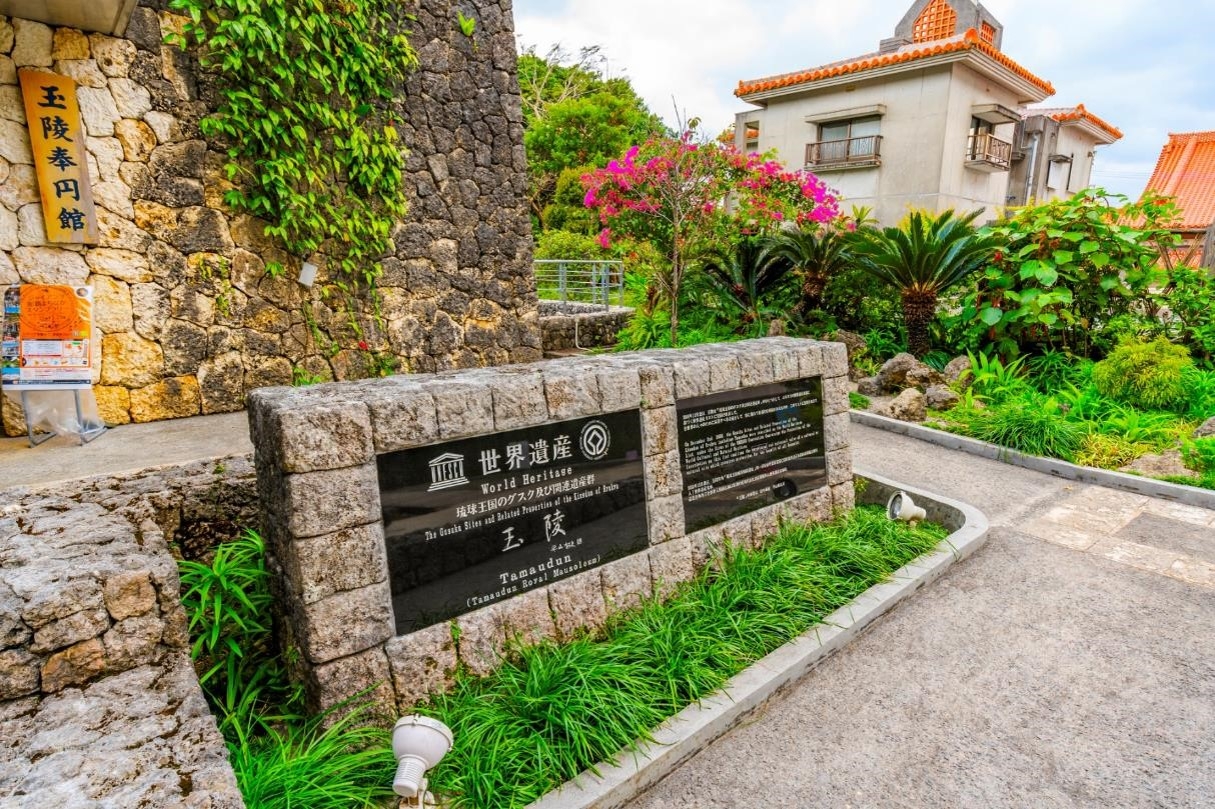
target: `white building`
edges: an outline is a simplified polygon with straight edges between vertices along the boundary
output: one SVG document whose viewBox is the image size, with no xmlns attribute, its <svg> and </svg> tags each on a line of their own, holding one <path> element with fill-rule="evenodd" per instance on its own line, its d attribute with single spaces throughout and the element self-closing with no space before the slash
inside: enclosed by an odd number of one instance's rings
<svg viewBox="0 0 1215 809">
<path fill-rule="evenodd" d="M 984 207 L 990 219 L 1004 206 L 1065 195 L 1088 186 L 1095 148 L 1121 138 L 1121 133 L 1082 108 L 1041 110 L 1026 107 L 1054 95 L 1054 87 L 1000 51 L 1003 27 L 984 7 L 969 0 L 917 0 L 876 53 L 791 73 L 740 82 L 735 95 L 757 108 L 736 116 L 736 146 L 751 152 L 775 149 L 783 163 L 812 170 L 841 192 L 847 204 L 869 206 L 882 224 L 894 224 L 911 208 L 971 210 Z"/>
</svg>

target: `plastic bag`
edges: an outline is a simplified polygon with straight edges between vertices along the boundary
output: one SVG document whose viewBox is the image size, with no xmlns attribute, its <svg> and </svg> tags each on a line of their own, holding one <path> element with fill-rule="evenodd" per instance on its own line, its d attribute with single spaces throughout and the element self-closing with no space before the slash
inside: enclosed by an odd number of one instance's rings
<svg viewBox="0 0 1215 809">
<path fill-rule="evenodd" d="M 35 432 L 51 433 L 78 439 L 84 436 L 95 434 L 103 423 L 100 417 L 95 396 L 91 389 L 77 390 L 55 390 L 5 391 L 5 395 L 24 406 L 26 421 L 33 426 Z M 77 409 L 76 396 L 79 395 L 79 414 Z"/>
</svg>

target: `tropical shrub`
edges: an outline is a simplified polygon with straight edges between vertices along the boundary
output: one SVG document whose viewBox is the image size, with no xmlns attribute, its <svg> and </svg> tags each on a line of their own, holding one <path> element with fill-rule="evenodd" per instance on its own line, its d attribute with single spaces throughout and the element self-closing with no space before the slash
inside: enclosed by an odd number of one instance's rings
<svg viewBox="0 0 1215 809">
<path fill-rule="evenodd" d="M 739 233 L 763 234 L 787 223 L 829 222 L 839 216 L 836 197 L 817 176 L 803 171 L 787 171 L 781 164 L 716 143 L 697 143 L 690 128 L 679 138 L 658 138 L 630 148 L 621 158 L 584 176 L 585 205 L 597 213 L 603 228 L 599 237 L 606 248 L 619 235 L 653 242 L 668 260 L 660 283 L 670 319 L 671 343 L 677 343 L 684 278 L 694 257 L 710 247 L 734 240 Z"/>
<path fill-rule="evenodd" d="M 1186 406 L 1185 417 L 1197 421 L 1203 421 L 1215 416 L 1215 371 L 1205 371 L 1194 368 L 1187 368 L 1182 371 L 1182 384 Z"/>
<path fill-rule="evenodd" d="M 1075 358 L 1060 350 L 1049 349 L 1040 355 L 1030 358 L 1027 364 L 1029 380 L 1040 392 L 1052 394 L 1074 381 L 1076 370 Z"/>
<path fill-rule="evenodd" d="M 853 261 L 829 278 L 823 294 L 822 311 L 835 327 L 863 334 L 875 330 L 898 333 L 901 328 L 901 300 L 898 291 L 884 284 L 874 284 L 871 276 Z M 906 338 L 900 337 L 901 350 L 905 350 Z M 810 317 L 810 313 L 806 313 L 802 319 Z"/>
<path fill-rule="evenodd" d="M 1162 337 L 1149 342 L 1125 341 L 1105 359 L 1093 367 L 1093 382 L 1103 395 L 1138 408 L 1148 410 L 1173 410 L 1185 407 L 1185 389 L 1182 383 L 1183 372 L 1194 366 L 1185 347 L 1175 345 Z"/>
<path fill-rule="evenodd" d="M 1068 199 L 1021 208 L 1009 219 L 984 229 L 1003 244 L 964 301 L 958 317 L 974 345 L 991 346 L 1004 356 L 1035 352 L 1041 347 L 1064 349 L 1080 356 L 1090 356 L 1094 337 L 1116 317 L 1150 305 L 1150 287 L 1159 277 L 1156 267 L 1160 245 L 1171 243 L 1174 238 L 1166 227 L 1175 217 L 1175 206 L 1165 198 L 1150 195 L 1135 203 L 1100 189 L 1087 189 Z"/>
<path fill-rule="evenodd" d="M 859 229 L 855 255 L 861 267 L 877 279 L 898 290 L 901 297 L 904 324 L 907 330 L 909 351 L 921 358 L 930 350 L 929 327 L 935 318 L 938 298 L 946 291 L 971 275 L 989 259 L 995 244 L 991 238 L 978 234 L 973 225 L 981 210 L 960 217 L 950 210 L 934 216 L 918 211 L 913 211 L 899 228 Z"/>
<path fill-rule="evenodd" d="M 534 259 L 602 260 L 612 258 L 611 254 L 601 246 L 597 238 L 592 235 L 560 230 L 547 230 L 538 234 L 534 253 Z"/>
<path fill-rule="evenodd" d="M 1119 469 L 1129 464 L 1149 450 L 1149 446 L 1131 441 L 1123 435 L 1094 432 L 1085 436 L 1075 454 L 1073 461 L 1080 465 L 1113 470 Z"/>
<path fill-rule="evenodd" d="M 1193 357 L 1210 367 L 1215 367 L 1215 279 L 1215 275 L 1208 271 L 1186 267 L 1176 267 L 1170 271 L 1168 284 L 1161 293 L 1160 302 L 1168 309 L 1164 319 L 1169 335 L 1189 348 Z"/>
<path fill-rule="evenodd" d="M 987 402 L 998 402 L 1027 391 L 1029 386 L 1024 373 L 1024 357 L 1019 357 L 1006 363 L 997 356 L 980 353 L 968 353 L 970 365 L 959 378 L 959 383 L 970 388 L 977 397 Z"/>
<path fill-rule="evenodd" d="M 767 240 L 764 247 L 767 256 L 785 261 L 800 281 L 800 297 L 794 311 L 802 315 L 821 309 L 826 288 L 829 281 L 849 265 L 851 259 L 849 230 L 834 227 L 804 225 L 798 228 L 778 231 Z"/>
<path fill-rule="evenodd" d="M 731 251 L 711 250 L 700 258 L 697 265 L 707 283 L 717 294 L 719 300 L 726 302 L 739 310 L 744 328 L 756 324 L 762 325 L 765 319 L 776 313 L 764 308 L 761 312 L 761 301 L 773 292 L 793 268 L 792 263 L 780 255 L 774 255 L 766 249 L 765 243 L 754 237 L 744 237 L 735 244 Z"/>
<path fill-rule="evenodd" d="M 1182 444 L 1182 458 L 1186 467 L 1202 475 L 1215 473 L 1215 436 L 1210 436 L 1187 441 Z"/>
</svg>

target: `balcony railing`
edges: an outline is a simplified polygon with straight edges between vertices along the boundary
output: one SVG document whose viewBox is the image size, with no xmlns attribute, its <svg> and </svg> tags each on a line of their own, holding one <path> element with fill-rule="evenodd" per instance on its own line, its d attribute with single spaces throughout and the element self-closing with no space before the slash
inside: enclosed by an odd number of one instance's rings
<svg viewBox="0 0 1215 809">
<path fill-rule="evenodd" d="M 871 135 L 840 140 L 828 141 L 806 144 L 806 164 L 819 167 L 853 167 L 880 165 L 880 151 L 882 135 Z"/>
<path fill-rule="evenodd" d="M 985 168 L 989 170 L 1008 170 L 1011 164 L 1012 154 L 1012 144 L 1002 140 L 989 133 L 972 133 L 969 137 L 966 157 L 968 164 L 978 168 Z"/>
</svg>

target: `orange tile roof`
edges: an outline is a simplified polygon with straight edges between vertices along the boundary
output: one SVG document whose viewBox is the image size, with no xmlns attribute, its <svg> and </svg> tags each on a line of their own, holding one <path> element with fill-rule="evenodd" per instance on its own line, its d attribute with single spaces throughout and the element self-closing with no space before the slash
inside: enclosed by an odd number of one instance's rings
<svg viewBox="0 0 1215 809">
<path fill-rule="evenodd" d="M 1183 230 L 1205 229 L 1215 221 L 1215 131 L 1170 134 L 1168 142 L 1163 148 L 1147 189 L 1168 196 L 1175 197 L 1182 214 L 1182 223 L 1176 228 Z"/>
<path fill-rule="evenodd" d="M 1122 139 L 1123 135 L 1122 131 L 1087 110 L 1082 103 L 1073 108 L 1029 108 L 1029 112 L 1047 115 L 1057 121 L 1064 123 L 1078 121 L 1087 121 L 1108 134 L 1116 140 Z"/>
<path fill-rule="evenodd" d="M 1033 74 L 990 44 L 983 41 L 974 29 L 969 29 L 962 37 L 929 43 L 914 47 L 907 47 L 888 54 L 879 54 L 796 72 L 747 81 L 740 81 L 735 93 L 738 97 L 812 82 L 844 75 L 951 53 L 973 50 L 984 54 L 1049 95 L 1053 95 L 1055 91 L 1051 84 Z"/>
</svg>

